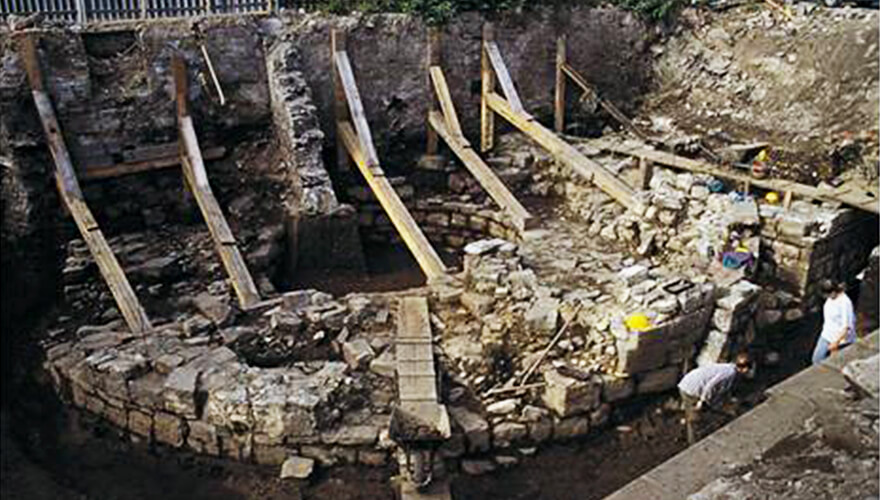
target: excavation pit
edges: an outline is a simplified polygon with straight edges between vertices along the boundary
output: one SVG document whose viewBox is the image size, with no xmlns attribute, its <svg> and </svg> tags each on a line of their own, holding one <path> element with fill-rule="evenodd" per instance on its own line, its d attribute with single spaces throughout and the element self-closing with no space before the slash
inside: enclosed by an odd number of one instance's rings
<svg viewBox="0 0 880 500">
<path fill-rule="evenodd" d="M 100 37 L 81 39 L 70 33 L 42 33 L 43 69 L 88 202 L 154 327 L 142 335 L 130 333 L 85 244 L 67 223 L 56 240 L 64 260 L 60 303 L 41 331 L 46 367 L 61 398 L 134 439 L 220 458 L 279 465 L 291 454 L 316 460 L 320 468 L 346 464 L 386 466 L 398 459 L 395 444 L 387 439 L 389 417 L 398 400 L 398 317 L 403 297 L 426 297 L 433 341 L 426 346 L 436 369 L 434 391 L 448 408 L 453 434 L 437 451 L 449 470 L 475 473 L 517 462 L 535 447 L 600 436 L 636 408 L 656 409 L 689 365 L 728 360 L 742 349 L 761 355 L 785 345 L 787 335 L 818 311 L 817 282 L 824 278 L 854 278 L 877 243 L 876 217 L 832 203 L 796 198 L 788 208 L 762 202 L 764 191 L 728 180 L 722 192 L 712 192 L 714 176 L 656 164 L 647 182 L 638 155 L 620 152 L 654 148 L 604 126 L 612 121 L 575 115 L 565 130 L 591 138 L 558 135 L 580 155 L 629 186 L 645 185 L 634 199 L 645 212 L 628 208 L 520 133 L 498 126 L 494 147 L 479 157 L 534 218 L 522 228 L 445 145 L 425 156 L 422 146 L 401 152 L 395 139 L 404 132 L 422 142 L 429 90 L 424 91 L 423 45 L 369 53 L 372 41 L 398 29 L 422 32 L 416 25 L 357 26 L 349 32 L 348 53 L 379 154 L 385 179 L 449 272 L 429 280 L 360 169 L 342 169 L 333 150 L 338 132 L 327 47 L 332 23 L 322 21 L 281 34 L 242 22 L 207 23 L 205 32 L 228 102 L 220 106 L 199 45 L 185 26 L 144 27 L 143 38 L 120 34 L 111 45 L 96 49 Z M 205 159 L 205 170 L 235 242 L 252 277 L 261 300 L 245 307 L 177 165 L 177 122 L 172 98 L 170 38 L 188 62 L 187 102 Z M 469 85 L 479 64 L 479 25 L 462 27 L 473 36 L 447 42 L 443 64 L 467 137 L 476 137 L 480 87 Z M 526 79 L 532 57 L 533 45 L 510 25 L 496 37 L 528 107 L 547 123 L 550 64 Z M 100 94 L 103 64 L 116 58 L 142 63 L 143 95 Z M 628 81 L 617 92 L 638 95 L 645 61 L 624 57 L 612 66 L 631 80 L 596 71 L 595 80 Z M 146 155 L 172 164 L 113 178 L 101 177 Z M 43 150 L 29 145 L 15 148 L 15 165 L 50 164 Z M 728 270 L 718 257 L 744 246 L 756 265 Z M 646 35 L 643 25 L 620 22 L 619 46 Z M 625 320 L 635 312 L 650 318 L 649 328 L 628 331 Z M 397 57 L 407 69 L 393 76 L 382 66 Z M 588 59 L 572 50 L 571 64 Z M 672 140 L 659 145 L 679 152 Z"/>
</svg>

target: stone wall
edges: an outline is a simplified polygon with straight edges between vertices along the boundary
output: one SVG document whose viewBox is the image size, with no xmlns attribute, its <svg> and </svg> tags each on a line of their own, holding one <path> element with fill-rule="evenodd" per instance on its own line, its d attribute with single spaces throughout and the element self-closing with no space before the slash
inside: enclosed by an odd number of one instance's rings
<svg viewBox="0 0 880 500">
<path fill-rule="evenodd" d="M 767 205 L 761 205 L 762 225 L 761 229 L 762 245 L 762 269 L 768 277 L 774 278 L 790 287 L 792 292 L 803 298 L 805 311 L 813 311 L 821 302 L 818 286 L 824 278 L 849 282 L 865 267 L 869 255 L 877 242 L 877 218 L 850 208 L 831 209 L 817 206 L 797 200 L 788 212 L 781 208 Z"/>
<path fill-rule="evenodd" d="M 348 51 L 365 109 L 381 159 L 404 153 L 408 142 L 424 138 L 427 107 L 431 95 L 424 66 L 427 41 L 426 28 L 420 20 L 404 15 L 377 15 L 334 17 L 316 15 L 284 17 L 285 31 L 303 51 L 304 72 L 313 91 L 323 129 L 331 140 L 335 135 L 330 55 L 330 28 L 346 30 Z M 631 13 L 612 8 L 558 7 L 531 10 L 519 14 L 508 13 L 494 20 L 497 42 L 526 109 L 537 116 L 551 115 L 555 77 L 556 36 L 564 33 L 568 38 L 568 61 L 596 86 L 601 94 L 627 110 L 634 109 L 635 100 L 646 87 L 652 61 L 647 49 L 652 35 L 648 26 Z M 485 18 L 476 13 L 464 13 L 444 28 L 442 46 L 443 68 L 458 115 L 467 136 L 477 139 L 479 131 L 480 32 Z M 573 105 L 579 95 L 569 91 L 569 102 Z"/>
<path fill-rule="evenodd" d="M 387 428 L 391 401 L 394 397 L 393 356 L 389 357 L 389 338 L 394 326 L 388 300 L 354 295 L 338 300 L 311 289 L 285 294 L 273 309 L 244 316 L 230 308 L 231 298 L 203 294 L 195 299 L 201 318 L 196 329 L 193 322 L 165 324 L 144 338 L 117 329 L 121 322 L 79 328 L 75 335 L 60 334 L 47 349 L 45 366 L 60 394 L 75 406 L 97 416 L 138 439 L 177 448 L 186 447 L 203 454 L 265 464 L 280 464 L 293 453 L 316 459 L 320 464 L 351 463 L 382 465 L 387 461 L 389 442 L 380 442 L 380 433 Z M 295 355 L 277 367 L 254 367 L 246 347 L 255 342 L 297 347 Z M 317 349 L 315 342 L 335 351 L 337 355 L 301 361 L 302 351 Z M 374 332 L 365 343 L 364 331 Z"/>
<path fill-rule="evenodd" d="M 280 163 L 277 167 L 285 181 L 284 203 L 287 214 L 288 272 L 295 272 L 296 268 L 333 267 L 362 269 L 365 265 L 357 230 L 355 212 L 351 206 L 340 204 L 321 156 L 324 134 L 320 129 L 311 91 L 302 72 L 302 58 L 299 49 L 288 41 L 280 41 L 272 47 L 267 60 L 275 139 L 280 151 Z"/>
</svg>

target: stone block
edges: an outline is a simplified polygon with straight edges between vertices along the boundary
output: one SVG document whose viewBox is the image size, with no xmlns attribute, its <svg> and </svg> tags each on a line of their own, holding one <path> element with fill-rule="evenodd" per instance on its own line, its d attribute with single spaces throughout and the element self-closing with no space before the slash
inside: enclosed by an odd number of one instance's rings
<svg viewBox="0 0 880 500">
<path fill-rule="evenodd" d="M 553 421 L 548 415 L 537 420 L 528 423 L 529 439 L 536 443 L 541 443 L 550 439 L 553 435 Z"/>
<path fill-rule="evenodd" d="M 476 317 L 479 318 L 490 312 L 495 300 L 488 295 L 478 294 L 470 292 L 466 292 L 461 295 L 461 304 Z"/>
<path fill-rule="evenodd" d="M 554 426 L 554 438 L 558 440 L 564 440 L 582 436 L 588 434 L 590 429 L 590 417 L 586 415 L 565 418 L 555 421 Z"/>
<path fill-rule="evenodd" d="M 528 435 L 528 428 L 523 424 L 515 422 L 503 422 L 492 427 L 494 445 L 498 447 L 508 447 L 512 444 L 521 441 Z"/>
<path fill-rule="evenodd" d="M 384 466 L 388 460 L 388 453 L 384 451 L 370 450 L 359 450 L 357 453 L 357 460 L 359 464 L 367 466 L 378 467 Z"/>
<path fill-rule="evenodd" d="M 540 297 L 529 308 L 526 312 L 524 318 L 526 326 L 530 332 L 547 335 L 555 333 L 559 316 L 559 311 L 560 303 L 559 299 L 548 297 Z"/>
<path fill-rule="evenodd" d="M 673 388 L 677 385 L 679 377 L 679 369 L 675 365 L 665 368 L 644 373 L 638 376 L 637 392 L 639 395 L 660 392 Z"/>
<path fill-rule="evenodd" d="M 153 423 L 152 415 L 136 410 L 132 410 L 128 412 L 128 418 L 127 427 L 129 431 L 140 436 L 146 437 L 150 437 L 152 433 Z"/>
<path fill-rule="evenodd" d="M 589 411 L 599 405 L 602 387 L 601 380 L 598 376 L 592 376 L 588 381 L 580 380 L 559 374 L 554 368 L 543 372 L 546 385 L 542 395 L 542 400 L 547 407 L 561 417 L 565 417 Z"/>
<path fill-rule="evenodd" d="M 252 455 L 254 460 L 257 464 L 264 465 L 275 465 L 275 466 L 283 464 L 290 454 L 290 450 L 283 446 L 255 443 L 253 444 Z"/>
<path fill-rule="evenodd" d="M 488 451 L 490 447 L 490 443 L 489 424 L 483 417 L 462 407 L 449 407 L 448 410 L 453 421 L 462 431 L 467 441 L 467 448 L 469 452 L 479 452 Z"/>
<path fill-rule="evenodd" d="M 177 416 L 163 412 L 157 412 L 154 416 L 154 435 L 156 440 L 162 443 L 175 447 L 180 447 L 184 442 L 186 427 L 184 421 Z"/>
<path fill-rule="evenodd" d="M 165 381 L 163 393 L 164 403 L 164 408 L 170 412 L 191 419 L 197 418 L 195 396 L 196 387 L 201 370 L 194 362 L 175 369 L 169 375 Z"/>
<path fill-rule="evenodd" d="M 343 356 L 346 362 L 351 369 L 356 370 L 368 364 L 373 358 L 375 353 L 369 343 L 364 338 L 358 338 L 353 341 L 343 343 L 342 348 Z"/>
<path fill-rule="evenodd" d="M 625 268 L 618 272 L 617 277 L 620 280 L 627 286 L 633 286 L 648 278 L 648 268 L 641 265 L 634 265 Z"/>
<path fill-rule="evenodd" d="M 281 468 L 280 477 L 282 479 L 306 479 L 313 473 L 315 463 L 314 459 L 294 455 L 284 460 Z"/>
<path fill-rule="evenodd" d="M 609 402 L 619 401 L 631 397 L 635 392 L 635 380 L 631 377 L 619 377 L 609 374 L 602 374 L 602 400 Z"/>
</svg>

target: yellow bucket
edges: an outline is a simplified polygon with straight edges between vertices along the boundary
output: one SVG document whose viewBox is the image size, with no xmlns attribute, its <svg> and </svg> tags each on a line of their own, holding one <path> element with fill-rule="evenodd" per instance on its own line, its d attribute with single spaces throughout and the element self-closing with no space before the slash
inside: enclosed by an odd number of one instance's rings
<svg viewBox="0 0 880 500">
<path fill-rule="evenodd" d="M 637 331 L 639 332 L 648 330 L 652 327 L 650 318 L 646 315 L 641 313 L 636 313 L 638 314 L 633 314 L 627 317 L 624 322 L 627 328 L 631 331 Z"/>
</svg>

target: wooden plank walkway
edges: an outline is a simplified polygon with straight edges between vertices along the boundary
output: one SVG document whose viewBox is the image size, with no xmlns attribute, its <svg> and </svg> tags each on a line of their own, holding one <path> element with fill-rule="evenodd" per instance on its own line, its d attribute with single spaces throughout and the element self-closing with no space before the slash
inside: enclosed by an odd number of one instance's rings
<svg viewBox="0 0 880 500">
<path fill-rule="evenodd" d="M 143 334 L 152 328 L 151 323 L 85 201 L 77 179 L 76 174 L 49 96 L 45 93 L 34 40 L 28 36 L 23 39 L 22 53 L 32 91 L 34 102 L 40 118 L 55 165 L 56 186 L 62 200 L 73 218 L 80 233 L 87 245 L 124 319 L 132 332 L 138 334 Z"/>
<path fill-rule="evenodd" d="M 212 191 L 208 179 L 191 116 L 187 113 L 186 92 L 187 80 L 185 63 L 179 55 L 173 58 L 173 69 L 178 109 L 178 123 L 181 158 L 184 176 L 190 189 L 194 196 L 206 222 L 218 253 L 235 290 L 240 306 L 244 309 L 249 309 L 260 303 L 260 296 L 221 209 Z"/>
<path fill-rule="evenodd" d="M 590 140 L 591 145 L 599 149 L 616 153 L 629 155 L 666 166 L 709 175 L 783 193 L 789 192 L 799 196 L 814 200 L 836 202 L 876 214 L 880 212 L 880 201 L 877 197 L 878 191 L 875 186 L 861 186 L 846 184 L 835 189 L 824 189 L 781 179 L 759 179 L 746 175 L 722 169 L 709 163 L 655 150 L 643 144 L 632 141 L 623 142 L 609 139 Z"/>
<path fill-rule="evenodd" d="M 380 166 L 349 59 L 345 50 L 344 35 L 333 30 L 331 34 L 332 65 L 334 74 L 335 96 L 339 99 L 344 98 L 348 106 L 338 106 L 336 110 L 337 133 L 344 149 L 354 161 L 395 228 L 429 280 L 434 279 L 446 273 L 445 265 L 391 185 Z M 340 116 L 337 114 L 347 112 L 348 116 Z"/>
<path fill-rule="evenodd" d="M 432 424 L 440 435 L 448 437 L 451 433 L 450 421 L 445 406 L 439 403 L 438 383 L 433 354 L 433 346 L 427 298 L 421 297 L 403 297 L 400 302 L 397 320 L 397 335 L 395 343 L 399 400 L 401 408 L 411 415 L 417 416 L 421 421 Z M 411 484 L 405 481 L 401 486 L 401 497 L 406 500 L 438 500 L 451 498 L 447 478 L 442 478 L 423 491 L 418 490 Z"/>
</svg>

